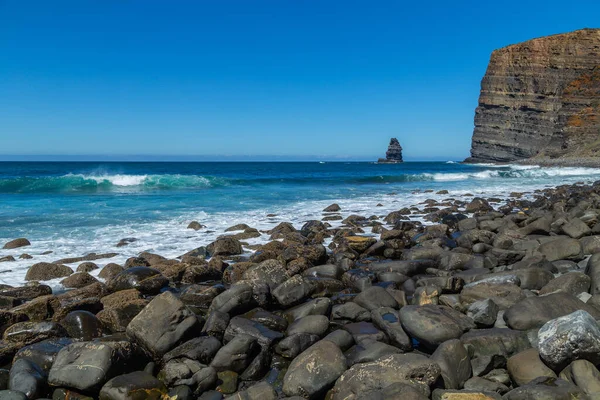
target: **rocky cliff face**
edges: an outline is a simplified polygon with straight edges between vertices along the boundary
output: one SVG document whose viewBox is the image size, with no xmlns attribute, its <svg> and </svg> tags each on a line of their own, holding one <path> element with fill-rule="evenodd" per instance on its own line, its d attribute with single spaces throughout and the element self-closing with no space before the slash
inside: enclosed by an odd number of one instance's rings
<svg viewBox="0 0 600 400">
<path fill-rule="evenodd" d="M 533 158 L 600 157 L 600 29 L 586 29 L 535 39 L 493 51 L 486 74 L 482 80 L 479 104 L 476 110 L 474 134 L 472 140 L 471 157 L 466 161 L 483 162 L 502 162 Z"/>
<path fill-rule="evenodd" d="M 399 142 L 396 138 L 391 138 L 390 143 L 387 150 L 385 159 L 381 158 L 377 161 L 380 163 L 399 163 L 403 162 L 402 153 L 402 148 Z"/>
</svg>

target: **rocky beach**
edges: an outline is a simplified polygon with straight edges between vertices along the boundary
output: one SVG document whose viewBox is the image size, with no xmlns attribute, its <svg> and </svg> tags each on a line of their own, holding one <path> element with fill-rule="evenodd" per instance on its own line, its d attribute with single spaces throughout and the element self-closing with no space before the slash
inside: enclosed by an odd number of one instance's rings
<svg viewBox="0 0 600 400">
<path fill-rule="evenodd" d="M 340 221 L 342 211 L 336 203 L 324 209 L 322 219 L 308 221 L 298 228 L 283 221 L 264 233 L 244 224 L 231 226 L 226 234 L 209 244 L 172 259 L 145 252 L 121 264 L 109 263 L 100 269 L 94 262 L 112 254 L 96 255 L 61 262 L 79 264 L 75 270 L 61 263 L 33 263 L 26 274 L 27 286 L 1 288 L 3 338 L 0 355 L 4 368 L 0 372 L 3 398 L 104 399 L 156 398 L 245 399 L 308 398 L 347 399 L 484 399 L 593 398 L 600 388 L 600 332 L 596 320 L 600 318 L 600 222 L 600 183 L 567 185 L 525 193 L 511 193 L 506 200 L 476 197 L 452 198 L 439 191 L 421 203 L 383 215 L 348 215 Z M 22 237 L 4 245 L 26 253 L 30 242 Z M 60 278 L 67 291 L 54 293 L 43 281 Z M 269 235 L 268 244 L 248 245 L 245 240 L 258 234 Z"/>
<path fill-rule="evenodd" d="M 0 400 L 304 400 L 600 400 L 600 29 L 584 29 L 529 40 L 494 50 L 481 84 L 469 157 L 463 163 L 468 144 L 459 115 L 481 43 L 497 43 L 492 20 L 511 21 L 511 39 L 551 18 L 530 18 L 540 7 L 524 12 L 526 25 L 511 8 L 505 18 L 499 10 L 449 10 L 438 4 L 413 13 L 405 4 L 393 14 L 365 5 L 344 16 L 353 5 L 323 5 L 311 10 L 265 5 L 229 4 L 221 11 L 201 2 L 176 14 L 155 4 L 131 8 L 133 3 L 100 10 L 70 5 L 62 21 L 58 11 L 32 7 L 5 19 L 16 45 L 6 46 L 8 95 L 2 118 L 10 130 L 0 172 Z M 405 149 L 394 136 L 373 156 L 373 143 L 399 134 Z M 42 28 L 22 30 L 19 16 Z M 549 13 L 563 8 L 543 5 Z"/>
</svg>

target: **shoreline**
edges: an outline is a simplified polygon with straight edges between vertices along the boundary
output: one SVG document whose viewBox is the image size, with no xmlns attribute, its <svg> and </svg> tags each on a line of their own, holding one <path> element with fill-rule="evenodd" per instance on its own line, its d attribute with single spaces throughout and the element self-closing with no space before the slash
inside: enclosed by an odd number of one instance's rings
<svg viewBox="0 0 600 400">
<path fill-rule="evenodd" d="M 430 377 L 419 386 L 422 398 L 435 397 L 458 388 L 445 379 L 451 375 L 462 386 L 485 394 L 473 384 L 496 384 L 500 394 L 521 390 L 515 382 L 496 379 L 482 357 L 521 358 L 536 346 L 545 361 L 563 357 L 564 342 L 553 346 L 541 332 L 549 324 L 578 324 L 581 318 L 600 319 L 600 301 L 590 289 L 600 274 L 600 263 L 590 262 L 591 276 L 585 273 L 590 255 L 600 251 L 600 185 L 593 185 L 571 184 L 524 193 L 506 193 L 505 198 L 456 197 L 443 190 L 422 192 L 430 199 L 380 216 L 351 214 L 342 218 L 340 206 L 333 204 L 322 210 L 322 219 L 309 221 L 297 228 L 286 220 L 261 233 L 252 226 L 232 224 L 226 235 L 174 259 L 143 251 L 119 265 L 112 262 L 99 269 L 92 257 L 72 269 L 62 264 L 35 264 L 28 270 L 28 281 L 58 279 L 71 289 L 60 293 L 43 284 L 0 288 L 6 323 L 0 360 L 4 365 L 35 350 L 41 340 L 59 340 L 43 384 L 79 389 L 96 397 L 100 387 L 82 382 L 80 375 L 63 373 L 77 366 L 84 376 L 100 369 L 99 382 L 110 386 L 110 376 L 100 365 L 99 342 L 119 351 L 110 356 L 128 360 L 122 374 L 145 369 L 148 378 L 171 396 L 181 389 L 202 393 L 219 387 L 227 394 L 260 392 L 263 399 L 304 394 L 319 398 L 328 391 L 334 400 L 366 394 L 363 381 L 374 367 L 386 378 L 369 389 L 383 395 L 390 384 L 407 384 L 399 368 L 411 376 L 425 368 Z M 457 370 L 438 357 L 441 351 L 446 359 L 470 359 L 471 368 Z M 305 370 L 308 362 L 335 373 L 328 377 Z M 270 236 L 268 243 L 248 245 L 242 243 L 260 233 Z M 515 376 L 511 363 L 494 366 L 496 373 Z M 547 367 L 559 375 L 566 361 L 546 361 Z M 87 353 L 86 365 L 79 365 L 74 353 Z M 189 352 L 198 346 L 210 346 L 202 355 Z M 241 361 L 231 355 L 233 350 L 249 355 Z M 191 378 L 200 370 L 205 378 L 200 382 Z M 308 392 L 296 391 L 309 381 Z M 569 394 L 581 389 L 571 384 Z M 135 374 L 126 378 L 136 384 Z M 26 252 L 28 245 L 14 250 Z M 568 362 L 579 358 L 576 352 Z"/>
<path fill-rule="evenodd" d="M 462 162 L 465 164 L 471 164 L 475 165 L 482 164 L 493 164 L 501 166 L 518 165 L 524 165 L 546 167 L 556 167 L 560 168 L 565 167 L 575 167 L 596 168 L 600 168 L 600 158 L 594 157 L 568 158 L 535 158 L 516 160 L 508 162 L 482 161 L 477 159 L 477 161 L 466 159 Z"/>
</svg>

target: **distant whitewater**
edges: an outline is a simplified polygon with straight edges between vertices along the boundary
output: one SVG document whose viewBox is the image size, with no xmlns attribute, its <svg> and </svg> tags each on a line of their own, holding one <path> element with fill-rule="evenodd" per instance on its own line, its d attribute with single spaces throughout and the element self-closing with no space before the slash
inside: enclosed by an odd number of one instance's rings
<svg viewBox="0 0 600 400">
<path fill-rule="evenodd" d="M 383 216 L 394 210 L 420 203 L 427 199 L 459 198 L 467 194 L 504 198 L 511 192 L 531 192 L 536 189 L 581 181 L 590 183 L 600 179 L 600 169 L 586 168 L 546 168 L 531 166 L 468 165 L 451 162 L 406 162 L 402 164 L 351 163 L 345 162 L 279 163 L 5 163 L 0 163 L 0 244 L 19 236 L 29 238 L 33 245 L 24 249 L 0 250 L 0 257 L 11 255 L 16 258 L 25 251 L 34 256 L 35 261 L 53 261 L 90 252 L 118 252 L 119 256 L 97 263 L 120 262 L 142 251 L 152 251 L 168 257 L 176 257 L 196 247 L 208 244 L 233 224 L 244 223 L 260 229 L 269 229 L 281 221 L 290 221 L 300 227 L 306 220 L 323 218 L 323 208 L 334 202 L 340 204 L 343 216 L 354 214 Z M 32 259 L 0 263 L 0 283 L 21 284 L 26 270 L 32 263 Z M 195 219 L 206 227 L 198 231 L 186 229 L 187 223 Z M 125 248 L 114 247 L 122 238 L 138 239 Z M 257 238 L 247 242 L 259 243 L 267 239 Z M 450 193 L 436 195 L 442 188 Z"/>
</svg>

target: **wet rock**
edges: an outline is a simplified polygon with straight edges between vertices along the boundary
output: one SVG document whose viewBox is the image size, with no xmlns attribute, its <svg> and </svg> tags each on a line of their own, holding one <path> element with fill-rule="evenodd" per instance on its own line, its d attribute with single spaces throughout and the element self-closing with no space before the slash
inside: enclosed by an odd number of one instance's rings
<svg viewBox="0 0 600 400">
<path fill-rule="evenodd" d="M 120 400 L 147 399 L 158 399 L 165 398 L 167 393 L 167 389 L 161 381 L 154 377 L 142 371 L 137 371 L 128 374 L 116 376 L 107 382 L 102 388 L 99 395 L 99 400 Z"/>
<path fill-rule="evenodd" d="M 46 374 L 42 369 L 42 368 L 29 360 L 24 359 L 20 359 L 15 361 L 10 370 L 8 389 L 24 393 L 28 399 L 36 399 L 42 396 L 46 388 Z"/>
<path fill-rule="evenodd" d="M 395 347 L 382 342 L 369 339 L 364 339 L 359 342 L 348 351 L 345 353 L 348 367 L 350 367 L 358 363 L 362 363 L 374 361 L 382 357 L 397 353 L 401 353 L 401 350 Z"/>
<path fill-rule="evenodd" d="M 347 350 L 354 344 L 354 340 L 351 334 L 345 330 L 337 329 L 326 336 L 321 340 L 330 341 L 340 348 L 343 351 Z"/>
<path fill-rule="evenodd" d="M 509 327 L 518 330 L 526 330 L 539 328 L 547 322 L 553 319 L 564 316 L 579 310 L 584 310 L 591 314 L 596 318 L 600 319 L 600 312 L 593 307 L 584 303 L 576 297 L 568 293 L 562 292 L 558 292 L 543 296 L 526 298 L 509 308 L 504 314 L 504 319 Z"/>
<path fill-rule="evenodd" d="M 77 266 L 76 272 L 86 272 L 88 273 L 99 268 L 98 265 L 93 262 L 89 261 L 81 263 L 78 267 Z"/>
<path fill-rule="evenodd" d="M 30 267 L 26 274 L 25 279 L 27 281 L 45 281 L 49 280 L 68 276 L 72 274 L 73 270 L 69 267 L 64 265 L 48 263 L 44 262 L 40 262 L 35 264 Z"/>
<path fill-rule="evenodd" d="M 242 334 L 251 336 L 255 338 L 261 346 L 270 347 L 272 343 L 285 337 L 282 333 L 271 330 L 259 322 L 250 320 L 239 316 L 236 316 L 231 319 L 224 335 L 224 340 L 229 341 L 238 335 Z"/>
<path fill-rule="evenodd" d="M 556 378 L 556 374 L 541 361 L 538 350 L 532 348 L 521 352 L 509 358 L 507 362 L 507 369 L 515 386 L 522 386 L 527 384 L 537 378 L 543 376 Z"/>
<path fill-rule="evenodd" d="M 19 391 L 7 390 L 0 390 L 0 400 L 28 400 L 27 396 L 23 393 Z"/>
<path fill-rule="evenodd" d="M 320 337 L 316 335 L 305 333 L 299 333 L 288 336 L 276 344 L 275 348 L 275 352 L 280 355 L 289 359 L 292 359 L 311 346 L 318 341 L 319 341 Z"/>
<path fill-rule="evenodd" d="M 438 364 L 441 370 L 441 375 L 446 389 L 458 389 L 462 388 L 464 384 L 472 375 L 471 365 L 468 353 L 460 340 L 456 339 L 452 339 L 441 344 L 432 355 L 430 359 Z"/>
<path fill-rule="evenodd" d="M 217 311 L 213 311 L 208 315 L 204 325 L 201 332 L 222 340 L 226 329 L 229 324 L 230 318 L 228 314 Z"/>
<path fill-rule="evenodd" d="M 76 272 L 64 279 L 60 283 L 66 288 L 80 288 L 98 282 L 98 280 L 86 272 Z"/>
<path fill-rule="evenodd" d="M 119 274 L 120 272 L 125 271 L 123 267 L 117 264 L 113 263 L 108 263 L 110 264 L 105 265 L 102 269 L 98 275 L 99 278 L 107 280 Z"/>
<path fill-rule="evenodd" d="M 101 337 L 103 335 L 104 331 L 102 324 L 98 318 L 93 314 L 87 311 L 78 310 L 70 312 L 61 322 L 62 325 L 70 337 L 76 339 L 84 341 L 89 341 L 95 338 Z"/>
<path fill-rule="evenodd" d="M 135 356 L 133 346 L 128 342 L 84 342 L 80 343 L 74 343 L 63 348 L 58 353 L 49 373 L 48 381 L 50 385 L 59 387 L 63 386 L 85 391 L 97 390 L 111 377 L 123 371 Z"/>
<path fill-rule="evenodd" d="M 261 382 L 254 385 L 243 391 L 239 392 L 234 396 L 228 397 L 227 400 L 236 400 L 240 399 L 247 400 L 277 400 L 277 394 L 271 385 L 265 382 Z"/>
<path fill-rule="evenodd" d="M 210 336 L 202 336 L 190 340 L 180 345 L 167 353 L 163 357 L 163 363 L 178 358 L 184 358 L 198 361 L 203 364 L 209 364 L 221 347 L 220 341 L 214 337 Z"/>
<path fill-rule="evenodd" d="M 267 284 L 271 291 L 275 290 L 280 285 L 285 282 L 288 278 L 287 272 L 283 264 L 277 260 L 266 260 L 244 272 L 243 278 L 250 283 L 258 282 Z"/>
<path fill-rule="evenodd" d="M 211 243 L 205 248 L 211 257 L 220 256 L 228 256 L 242 254 L 243 250 L 240 241 L 234 238 L 230 237 L 222 237 Z"/>
<path fill-rule="evenodd" d="M 353 302 L 349 302 L 333 306 L 331 315 L 332 319 L 340 319 L 354 321 L 371 321 L 371 315 L 369 311 Z"/>
<path fill-rule="evenodd" d="M 538 335 L 540 356 L 543 361 L 554 370 L 560 370 L 565 367 L 574 360 L 584 359 L 596 364 L 600 363 L 600 328 L 595 320 L 590 314 L 582 310 L 549 321 L 540 328 Z"/>
<path fill-rule="evenodd" d="M 307 315 L 296 320 L 288 326 L 287 333 L 288 337 L 294 334 L 304 333 L 311 334 L 319 336 L 323 336 L 329 327 L 329 320 L 326 316 L 320 315 Z"/>
<path fill-rule="evenodd" d="M 31 245 L 31 244 L 28 239 L 24 238 L 19 238 L 12 240 L 4 244 L 3 249 L 13 249 L 27 246 Z"/>
<path fill-rule="evenodd" d="M 389 307 L 381 307 L 383 308 L 378 308 L 371 311 L 371 318 L 373 325 L 385 333 L 389 339 L 389 343 L 404 351 L 408 351 L 412 350 L 412 342 L 401 326 L 399 312 Z"/>
<path fill-rule="evenodd" d="M 20 287 L 11 287 L 5 288 L 0 290 L 0 296 L 8 297 L 12 297 L 16 299 L 24 301 L 31 300 L 38 297 L 52 294 L 52 290 L 50 286 L 41 284 L 36 285 L 31 285 Z"/>
<path fill-rule="evenodd" d="M 351 323 L 343 325 L 343 329 L 349 332 L 352 336 L 355 342 L 358 343 L 364 340 L 386 341 L 387 338 L 384 332 L 376 328 L 372 323 L 366 322 L 358 322 L 356 323 Z"/>
<path fill-rule="evenodd" d="M 336 345 L 329 341 L 320 341 L 302 353 L 292 361 L 284 377 L 283 386 L 283 392 L 289 396 L 315 397 L 324 394 L 342 374 L 346 369 L 346 360 L 340 349 Z"/>
<path fill-rule="evenodd" d="M 21 359 L 26 359 L 41 367 L 43 371 L 47 374 L 51 367 L 59 351 L 66 346 L 72 343 L 72 339 L 64 338 L 53 338 L 44 340 L 21 348 L 14 356 L 14 361 Z"/>
<path fill-rule="evenodd" d="M 426 305 L 424 306 L 406 306 L 401 309 L 399 314 L 402 325 L 406 332 L 411 336 L 427 347 L 434 348 L 447 340 L 459 338 L 465 332 L 476 327 L 472 320 L 459 312 L 445 306 Z"/>
<path fill-rule="evenodd" d="M 329 298 L 321 297 L 309 301 L 300 305 L 291 308 L 287 310 L 283 313 L 284 317 L 290 322 L 294 321 L 305 316 L 312 315 L 324 315 L 328 314 L 331 307 L 331 301 Z"/>
<path fill-rule="evenodd" d="M 256 339 L 249 335 L 241 334 L 236 336 L 224 346 L 220 348 L 210 364 L 217 372 L 229 370 L 240 373 L 246 369 L 254 358 L 260 351 L 260 347 Z"/>
<path fill-rule="evenodd" d="M 333 391 L 333 400 L 352 398 L 354 396 L 358 397 L 369 392 L 380 390 L 395 383 L 402 383 L 411 384 L 423 389 L 423 393 L 429 393 L 429 388 L 440 376 L 440 366 L 423 355 L 410 353 L 406 354 L 394 354 L 372 362 L 357 364 L 342 374 L 335 384 Z"/>
<path fill-rule="evenodd" d="M 192 229 L 197 231 L 205 227 L 197 221 L 193 221 L 188 224 L 187 229 Z"/>
<path fill-rule="evenodd" d="M 26 322 L 19 322 L 6 329 L 3 335 L 3 340 L 27 345 L 50 338 L 64 336 L 66 335 L 64 328 L 55 322 L 33 322 L 30 321 Z"/>
<path fill-rule="evenodd" d="M 200 330 L 197 317 L 190 311 L 186 307 L 182 302 L 169 292 L 165 292 L 153 299 L 130 323 L 127 327 L 127 335 L 135 340 L 157 357 L 160 357 L 183 341 L 191 334 Z"/>
<path fill-rule="evenodd" d="M 590 277 L 591 283 L 590 290 L 590 294 L 595 295 L 600 294 L 600 253 L 592 255 L 589 260 L 587 265 L 585 273 Z"/>
<path fill-rule="evenodd" d="M 217 380 L 217 372 L 211 367 L 207 367 L 196 360 L 191 360 L 184 358 L 167 361 L 157 376 L 164 384 L 170 387 L 181 385 L 186 385 L 191 387 L 196 391 L 200 393 L 209 388 L 214 386 Z"/>
<path fill-rule="evenodd" d="M 398 308 L 398 304 L 396 300 L 390 295 L 390 293 L 383 288 L 378 286 L 373 286 L 366 289 L 356 296 L 354 302 L 360 306 L 370 311 L 381 307 Z"/>
<path fill-rule="evenodd" d="M 116 292 L 121 290 L 136 289 L 142 293 L 150 295 L 157 294 L 159 293 L 161 289 L 168 285 L 169 281 L 158 270 L 147 267 L 131 267 L 119 273 L 108 280 L 107 285 L 108 290 L 112 292 Z"/>
<path fill-rule="evenodd" d="M 337 212 L 341 210 L 341 207 L 336 203 L 334 203 L 332 204 L 324 209 L 323 208 L 323 212 Z"/>
<path fill-rule="evenodd" d="M 272 292 L 273 295 L 282 306 L 287 307 L 297 304 L 312 294 L 315 288 L 313 284 L 310 281 L 299 275 L 296 275 L 277 286 Z"/>
</svg>

